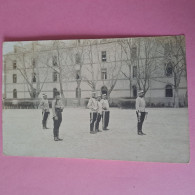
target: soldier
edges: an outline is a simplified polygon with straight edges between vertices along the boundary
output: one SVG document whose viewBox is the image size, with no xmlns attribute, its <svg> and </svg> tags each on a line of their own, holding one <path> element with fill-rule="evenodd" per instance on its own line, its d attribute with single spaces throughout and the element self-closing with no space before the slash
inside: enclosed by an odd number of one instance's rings
<svg viewBox="0 0 195 195">
<path fill-rule="evenodd" d="M 95 100 L 96 94 L 96 92 L 92 92 L 92 95 L 90 99 L 89 100 L 87 107 L 88 108 L 91 110 L 90 113 L 90 133 L 94 134 L 95 132 L 96 134 L 96 128 L 95 130 L 96 124 L 97 115 L 98 109 L 98 104 L 96 98 Z"/>
<path fill-rule="evenodd" d="M 48 103 L 47 95 L 45 94 L 43 94 L 43 98 L 41 102 L 40 103 L 39 108 L 43 109 L 42 110 L 42 123 L 43 129 L 48 129 L 47 126 L 47 120 L 50 113 L 49 108 L 49 101 Z"/>
<path fill-rule="evenodd" d="M 101 120 L 102 114 L 102 105 L 100 101 L 101 101 L 101 95 L 98 95 L 97 98 L 98 110 L 96 122 L 96 130 L 97 132 L 101 132 L 99 129 L 99 124 Z"/>
<path fill-rule="evenodd" d="M 102 114 L 102 129 L 105 130 L 109 130 L 108 127 L 110 115 L 109 107 L 109 103 L 107 99 L 107 95 L 105 94 L 103 94 L 102 96 L 103 100 L 102 98 L 101 101 L 100 101 L 102 105 L 102 111 L 103 109 Z"/>
<path fill-rule="evenodd" d="M 62 120 L 62 114 L 64 107 L 64 106 L 61 100 L 60 96 L 60 92 L 57 91 L 55 94 L 55 98 L 52 102 L 52 108 L 53 116 L 54 126 L 53 131 L 54 137 L 54 141 L 61 141 L 64 139 L 59 138 L 59 128 L 61 124 Z"/>
<path fill-rule="evenodd" d="M 136 111 L 138 123 L 137 122 L 137 127 L 138 135 L 147 135 L 142 132 L 142 127 L 145 117 L 146 112 L 145 111 L 145 104 L 144 95 L 144 91 L 142 90 L 141 89 L 138 93 L 138 97 L 136 99 Z"/>
</svg>

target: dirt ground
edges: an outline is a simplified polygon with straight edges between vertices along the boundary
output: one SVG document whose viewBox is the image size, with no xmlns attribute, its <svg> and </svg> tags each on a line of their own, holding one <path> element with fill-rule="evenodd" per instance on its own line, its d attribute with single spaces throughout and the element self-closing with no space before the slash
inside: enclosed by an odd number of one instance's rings
<svg viewBox="0 0 195 195">
<path fill-rule="evenodd" d="M 135 110 L 114 108 L 110 110 L 110 117 L 109 130 L 100 132 L 96 134 L 89 134 L 89 110 L 81 108 L 65 108 L 63 112 L 63 120 L 60 129 L 60 136 L 64 140 L 61 142 L 54 142 L 53 137 L 53 124 L 52 115 L 49 116 L 48 123 L 49 130 L 43 130 L 41 123 L 42 119 L 41 110 L 26 110 L 18 109 L 3 110 L 3 151 L 5 155 L 22 156 L 51 157 L 81 158 L 102 159 L 122 160 L 141 161 L 177 162 L 189 162 L 189 139 L 188 116 L 188 112 L 187 108 L 160 108 L 148 109 L 149 114 L 143 125 L 143 130 L 146 135 L 142 136 L 137 135 L 137 121 L 135 113 Z"/>
</svg>

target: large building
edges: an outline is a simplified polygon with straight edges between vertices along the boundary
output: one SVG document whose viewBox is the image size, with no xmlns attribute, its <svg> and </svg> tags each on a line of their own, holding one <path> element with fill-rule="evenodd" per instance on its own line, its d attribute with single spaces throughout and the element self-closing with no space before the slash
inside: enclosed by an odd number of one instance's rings
<svg viewBox="0 0 195 195">
<path fill-rule="evenodd" d="M 91 91 L 96 91 L 99 93 L 107 93 L 110 97 L 110 101 L 113 102 L 118 99 L 129 98 L 136 98 L 138 89 L 143 89 L 145 92 L 146 101 L 151 104 L 161 104 L 173 107 L 177 100 L 181 106 L 187 105 L 187 85 L 185 59 L 185 46 L 183 41 L 183 37 L 160 37 L 158 38 L 137 38 L 115 39 L 74 40 L 60 41 L 49 41 L 25 42 L 15 44 L 13 51 L 8 53 L 3 56 L 4 66 L 4 87 L 4 102 L 34 100 L 41 98 L 41 93 L 47 93 L 49 100 L 54 97 L 56 90 L 59 90 L 66 99 L 66 104 L 70 106 L 79 101 L 82 106 L 84 104 L 84 100 L 90 97 Z"/>
</svg>

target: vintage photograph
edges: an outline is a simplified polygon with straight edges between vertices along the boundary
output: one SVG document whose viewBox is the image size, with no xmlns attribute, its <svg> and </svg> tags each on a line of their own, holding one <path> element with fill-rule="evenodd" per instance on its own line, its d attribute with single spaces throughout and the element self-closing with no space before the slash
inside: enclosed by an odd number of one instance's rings
<svg viewBox="0 0 195 195">
<path fill-rule="evenodd" d="M 2 88 L 3 106 L 3 155 L 20 156 L 49 157 L 79 158 L 113 160 L 188 163 L 190 158 L 189 153 L 188 97 L 187 88 L 185 36 L 161 36 L 159 37 L 138 37 L 128 38 L 92 39 L 10 42 L 3 42 L 3 84 Z"/>
</svg>

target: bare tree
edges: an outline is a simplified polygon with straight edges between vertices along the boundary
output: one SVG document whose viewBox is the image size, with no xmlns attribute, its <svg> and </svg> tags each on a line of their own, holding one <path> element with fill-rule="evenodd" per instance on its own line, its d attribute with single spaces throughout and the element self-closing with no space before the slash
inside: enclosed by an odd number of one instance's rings
<svg viewBox="0 0 195 195">
<path fill-rule="evenodd" d="M 83 80 L 89 85 L 92 91 L 95 91 L 98 80 L 101 70 L 101 64 L 98 63 L 98 60 L 95 60 L 96 54 L 98 52 L 97 49 L 97 45 L 93 44 L 92 41 L 93 40 L 88 40 L 87 43 L 88 44 L 86 50 L 86 54 L 88 61 L 87 65 L 85 67 L 86 69 L 85 74 L 82 75 Z"/>
<path fill-rule="evenodd" d="M 158 56 L 157 46 L 155 38 L 140 38 L 138 39 L 134 39 L 134 41 L 131 39 L 118 40 L 121 46 L 125 57 L 124 60 L 125 61 L 128 68 L 127 72 L 122 71 L 123 75 L 129 80 L 130 84 L 130 96 L 131 98 L 132 80 L 134 79 L 136 80 L 136 84 L 138 88 L 143 90 L 145 95 L 146 93 L 150 87 L 150 81 L 154 74 L 154 73 L 158 67 L 158 62 L 157 64 L 158 58 L 157 54 Z M 135 66 L 135 70 L 133 70 L 133 69 Z M 132 75 L 132 69 L 133 73 Z"/>
<path fill-rule="evenodd" d="M 185 44 L 185 37 L 183 36 L 173 36 L 175 37 L 170 37 L 167 39 L 166 40 L 162 39 L 159 41 L 163 49 L 164 49 L 162 55 L 164 56 L 162 62 L 163 64 L 168 65 L 169 65 L 173 73 L 172 72 L 173 78 L 173 83 L 170 83 L 172 86 L 174 90 L 174 107 L 179 107 L 179 96 L 178 92 L 182 76 L 186 76 L 186 63 Z"/>
<path fill-rule="evenodd" d="M 36 52 L 34 43 L 33 45 L 32 43 L 32 50 L 30 51 L 26 50 L 24 46 L 20 44 L 20 50 L 17 52 L 13 54 L 9 54 L 5 56 L 5 58 L 6 60 L 17 61 L 17 65 L 16 65 L 15 69 L 18 70 L 26 82 L 27 87 L 29 94 L 32 99 L 37 99 L 42 90 L 48 75 L 48 68 L 42 76 L 43 81 L 40 81 L 39 71 L 39 67 L 38 60 L 37 60 L 40 56 L 39 57 L 39 53 Z"/>
</svg>

